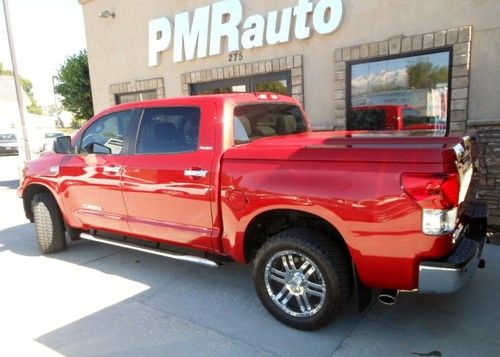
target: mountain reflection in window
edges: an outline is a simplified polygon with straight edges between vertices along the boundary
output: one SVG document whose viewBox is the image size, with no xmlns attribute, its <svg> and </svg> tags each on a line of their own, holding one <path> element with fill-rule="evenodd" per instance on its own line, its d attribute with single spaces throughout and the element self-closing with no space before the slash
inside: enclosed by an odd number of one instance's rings
<svg viewBox="0 0 500 357">
<path fill-rule="evenodd" d="M 405 131 L 409 134 L 424 135 L 445 135 L 448 121 L 448 114 L 449 92 L 448 88 L 450 72 L 450 51 L 445 51 L 352 64 L 350 68 L 350 107 L 348 111 L 347 130 L 366 130 L 383 131 L 394 130 Z"/>
</svg>

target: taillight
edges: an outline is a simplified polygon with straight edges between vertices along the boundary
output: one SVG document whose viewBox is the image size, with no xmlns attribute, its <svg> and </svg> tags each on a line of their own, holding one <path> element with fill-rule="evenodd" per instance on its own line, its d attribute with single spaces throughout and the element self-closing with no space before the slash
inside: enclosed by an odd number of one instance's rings
<svg viewBox="0 0 500 357">
<path fill-rule="evenodd" d="M 418 204 L 423 208 L 436 209 L 447 209 L 459 206 L 458 205 L 460 184 L 458 174 L 432 174 L 410 173 L 404 173 L 401 178 L 401 185 L 405 192 Z"/>
<path fill-rule="evenodd" d="M 443 150 L 442 154 L 443 158 L 443 168 L 445 172 L 456 172 L 457 168 L 456 167 L 456 162 L 457 158 L 455 150 L 452 148 L 447 149 Z"/>
<path fill-rule="evenodd" d="M 401 177 L 401 185 L 404 190 L 422 209 L 422 229 L 423 233 L 431 235 L 438 235 L 450 233 L 454 230 L 456 222 L 457 208 L 459 204 L 459 199 L 460 183 L 458 174 L 454 173 L 431 173 L 427 174 L 417 173 L 404 173 Z"/>
</svg>

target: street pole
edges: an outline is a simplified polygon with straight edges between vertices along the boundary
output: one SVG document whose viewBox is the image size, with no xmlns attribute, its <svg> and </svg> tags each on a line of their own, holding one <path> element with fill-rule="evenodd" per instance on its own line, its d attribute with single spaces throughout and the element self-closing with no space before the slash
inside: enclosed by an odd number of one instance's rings
<svg viewBox="0 0 500 357">
<path fill-rule="evenodd" d="M 29 147 L 26 127 L 25 116 L 20 79 L 18 72 L 14 45 L 12 37 L 12 33 L 10 19 L 10 15 L 8 5 L 8 0 L 3 0 L 4 13 L 6 25 L 8 41 L 9 43 L 13 72 L 20 117 L 20 122 L 21 130 L 17 131 L 21 133 L 20 141 L 18 138 L 19 148 L 19 155 L 22 161 L 29 161 L 31 158 Z"/>
<path fill-rule="evenodd" d="M 64 125 L 60 117 L 59 116 L 56 91 L 55 86 L 56 88 L 56 81 L 58 80 L 58 76 L 54 75 L 52 77 L 52 81 L 54 100 L 54 116 L 55 114 L 57 124 L 64 128 Z"/>
</svg>

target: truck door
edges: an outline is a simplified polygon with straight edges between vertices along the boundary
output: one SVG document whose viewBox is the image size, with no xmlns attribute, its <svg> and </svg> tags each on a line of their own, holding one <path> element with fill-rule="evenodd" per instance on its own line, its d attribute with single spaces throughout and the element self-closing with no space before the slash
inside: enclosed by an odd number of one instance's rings
<svg viewBox="0 0 500 357">
<path fill-rule="evenodd" d="M 97 120 L 85 130 L 81 137 L 77 155 L 69 155 L 62 160 L 59 169 L 60 185 L 62 201 L 66 212 L 89 228 L 100 229 L 125 233 L 129 231 L 126 212 L 121 189 L 122 168 L 126 157 L 124 153 L 128 150 L 125 144 L 133 111 L 129 110 L 109 114 Z"/>
<path fill-rule="evenodd" d="M 215 105 L 210 102 L 194 106 L 164 107 L 145 108 L 139 123 L 136 142 L 125 164 L 123 174 L 123 192 L 130 228 L 134 234 L 171 243 L 212 250 L 212 238 L 215 234 L 212 207 L 215 197 L 214 175 L 211 171 L 214 157 L 215 123 Z"/>
</svg>

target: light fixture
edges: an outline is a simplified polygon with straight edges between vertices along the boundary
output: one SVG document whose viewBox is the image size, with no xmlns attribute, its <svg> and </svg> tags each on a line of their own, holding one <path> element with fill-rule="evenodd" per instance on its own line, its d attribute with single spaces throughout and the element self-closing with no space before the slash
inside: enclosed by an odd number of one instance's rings
<svg viewBox="0 0 500 357">
<path fill-rule="evenodd" d="M 111 17 L 112 18 L 116 17 L 115 16 L 115 13 L 111 11 L 106 10 L 104 11 L 103 11 L 99 13 L 99 17 L 106 19 Z"/>
</svg>

